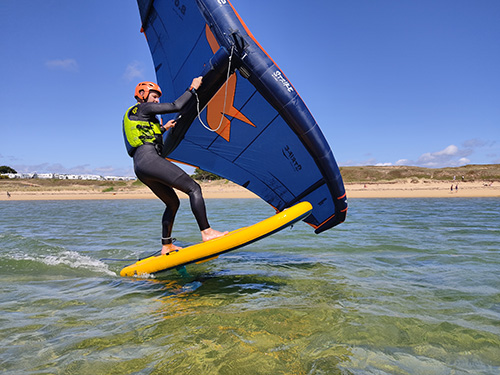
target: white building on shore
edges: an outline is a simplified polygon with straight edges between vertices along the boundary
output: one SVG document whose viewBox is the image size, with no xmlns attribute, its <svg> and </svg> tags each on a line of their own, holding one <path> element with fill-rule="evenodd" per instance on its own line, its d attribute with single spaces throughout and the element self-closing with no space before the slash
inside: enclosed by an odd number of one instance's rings
<svg viewBox="0 0 500 375">
<path fill-rule="evenodd" d="M 107 181 L 131 181 L 136 180 L 136 177 L 125 176 L 105 176 L 86 174 L 82 175 L 74 174 L 45 173 L 39 173 L 33 172 L 31 173 L 10 173 L 0 174 L 0 176 L 4 178 L 15 179 L 57 179 L 80 180 Z"/>
</svg>

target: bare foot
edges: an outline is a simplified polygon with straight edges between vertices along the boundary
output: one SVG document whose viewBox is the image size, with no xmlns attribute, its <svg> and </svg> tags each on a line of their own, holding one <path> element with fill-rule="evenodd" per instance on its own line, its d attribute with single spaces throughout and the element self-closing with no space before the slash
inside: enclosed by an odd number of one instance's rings
<svg viewBox="0 0 500 375">
<path fill-rule="evenodd" d="M 211 228 L 208 228 L 200 232 L 201 233 L 203 242 L 204 242 L 220 237 L 224 236 L 229 233 L 227 232 L 229 231 L 221 232 L 217 231 Z"/>
<path fill-rule="evenodd" d="M 177 251 L 182 249 L 182 248 L 177 246 L 173 244 L 167 244 L 162 246 L 161 255 L 165 255 L 171 252 Z"/>
</svg>

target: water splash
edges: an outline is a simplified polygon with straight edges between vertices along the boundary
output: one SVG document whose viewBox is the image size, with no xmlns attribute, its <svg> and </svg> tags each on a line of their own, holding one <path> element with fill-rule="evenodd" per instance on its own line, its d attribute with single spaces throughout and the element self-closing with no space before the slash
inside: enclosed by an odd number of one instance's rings
<svg viewBox="0 0 500 375">
<path fill-rule="evenodd" d="M 0 269 L 6 273 L 47 275 L 67 274 L 69 270 L 75 270 L 79 274 L 83 274 L 88 275 L 88 271 L 98 274 L 103 274 L 116 277 L 116 273 L 109 269 L 107 264 L 99 260 L 75 251 L 69 250 L 59 246 L 54 246 L 40 240 L 26 237 L 16 234 L 0 234 L 1 245 L 0 254 Z"/>
</svg>

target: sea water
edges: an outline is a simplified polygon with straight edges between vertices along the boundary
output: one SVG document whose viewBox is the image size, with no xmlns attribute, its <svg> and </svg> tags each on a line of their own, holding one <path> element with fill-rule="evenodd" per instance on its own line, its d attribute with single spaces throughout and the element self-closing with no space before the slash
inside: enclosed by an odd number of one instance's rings
<svg viewBox="0 0 500 375">
<path fill-rule="evenodd" d="M 134 259 L 159 250 L 162 207 L 160 200 L 54 201 L 0 201 L 0 373 L 5 374 L 435 374 L 500 374 L 500 199 L 351 199 L 347 222 L 318 236 L 304 223 L 206 263 L 187 266 L 185 272 L 170 271 L 145 279 L 119 277 L 119 270 L 132 261 L 110 261 L 102 258 Z M 216 230 L 232 230 L 271 216 L 274 210 L 258 199 L 241 200 L 207 200 L 209 219 Z M 181 246 L 197 242 L 201 239 L 187 201 L 183 200 L 173 232 Z"/>
</svg>

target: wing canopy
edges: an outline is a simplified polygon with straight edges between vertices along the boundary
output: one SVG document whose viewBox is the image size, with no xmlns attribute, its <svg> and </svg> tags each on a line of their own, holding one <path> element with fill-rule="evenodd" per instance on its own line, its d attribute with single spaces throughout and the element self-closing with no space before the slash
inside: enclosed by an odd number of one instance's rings
<svg viewBox="0 0 500 375">
<path fill-rule="evenodd" d="M 197 93 L 179 115 L 176 127 L 165 134 L 163 155 L 169 159 L 193 165 L 226 178 L 252 191 L 279 211 L 301 201 L 309 201 L 313 207 L 312 213 L 304 220 L 319 233 L 344 221 L 346 216 L 347 202 L 342 177 L 332 152 L 318 125 L 291 83 L 255 39 L 228 0 L 198 0 L 168 1 L 138 0 L 142 23 L 152 55 L 158 82 L 164 93 L 162 100 L 173 101 L 184 92 L 194 76 L 203 74 L 203 83 Z"/>
</svg>

